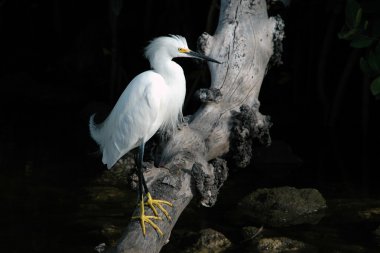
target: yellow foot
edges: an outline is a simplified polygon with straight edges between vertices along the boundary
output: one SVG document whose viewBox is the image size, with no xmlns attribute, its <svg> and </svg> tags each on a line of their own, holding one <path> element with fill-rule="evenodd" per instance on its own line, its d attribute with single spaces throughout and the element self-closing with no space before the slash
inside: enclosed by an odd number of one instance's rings
<svg viewBox="0 0 380 253">
<path fill-rule="evenodd" d="M 151 225 L 161 236 L 163 236 L 163 232 L 161 230 L 152 220 L 162 220 L 162 218 L 158 216 L 158 213 L 155 207 L 155 206 L 159 208 L 165 215 L 170 221 L 171 219 L 168 213 L 162 205 L 163 204 L 165 204 L 171 206 L 173 205 L 170 202 L 162 200 L 158 200 L 152 199 L 152 198 L 149 192 L 147 195 L 147 200 L 144 204 L 144 197 L 142 197 L 140 205 L 140 216 L 133 216 L 132 219 L 136 219 L 140 220 L 140 224 L 143 232 L 144 237 L 146 234 L 146 230 L 145 223 L 147 223 Z M 144 207 L 145 205 L 150 207 L 155 215 L 156 216 L 146 216 Z"/>
<path fill-rule="evenodd" d="M 164 200 L 157 200 L 152 198 L 149 192 L 147 194 L 147 200 L 145 203 L 145 205 L 149 206 L 157 217 L 158 217 L 158 213 L 155 207 L 155 206 L 158 207 L 167 218 L 167 219 L 171 221 L 171 217 L 170 216 L 166 210 L 162 205 L 164 204 L 169 206 L 171 207 L 173 206 L 172 203 L 169 202 Z"/>
</svg>

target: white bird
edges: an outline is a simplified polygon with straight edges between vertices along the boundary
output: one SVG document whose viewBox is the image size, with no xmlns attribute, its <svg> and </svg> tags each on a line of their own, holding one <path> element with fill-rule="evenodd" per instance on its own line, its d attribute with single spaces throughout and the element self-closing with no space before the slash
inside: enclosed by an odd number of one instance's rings
<svg viewBox="0 0 380 253">
<path fill-rule="evenodd" d="M 170 216 L 162 204 L 173 206 L 169 201 L 153 199 L 150 194 L 142 172 L 142 167 L 145 143 L 159 130 L 165 132 L 174 130 L 182 117 L 182 109 L 186 92 L 186 82 L 183 70 L 180 65 L 171 60 L 176 57 L 191 57 L 221 63 L 202 54 L 190 50 L 184 37 L 176 35 L 157 37 L 145 48 L 145 56 L 149 61 L 152 69 L 137 75 L 129 84 L 122 94 L 111 112 L 104 122 L 97 125 L 93 122 L 95 114 L 90 117 L 89 127 L 91 136 L 98 144 L 103 155 L 102 162 L 110 169 L 121 157 L 134 148 L 139 147 L 139 152 L 137 164 L 139 181 L 139 196 L 141 215 L 132 219 L 139 219 L 145 237 L 145 222 L 149 223 L 161 236 L 162 232 L 151 219 L 161 220 L 154 206 L 159 208 L 170 221 Z M 148 205 L 156 216 L 145 216 L 144 205 Z M 147 199 L 144 204 L 145 195 Z"/>
</svg>

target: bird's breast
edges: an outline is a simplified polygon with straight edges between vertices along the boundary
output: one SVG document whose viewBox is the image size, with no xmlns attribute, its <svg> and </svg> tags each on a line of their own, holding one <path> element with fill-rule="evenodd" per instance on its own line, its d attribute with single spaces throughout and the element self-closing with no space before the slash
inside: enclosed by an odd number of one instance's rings
<svg viewBox="0 0 380 253">
<path fill-rule="evenodd" d="M 160 111 L 164 113 L 163 117 L 164 121 L 163 128 L 172 128 L 167 130 L 171 130 L 177 128 L 178 121 L 182 119 L 182 108 L 184 101 L 186 92 L 186 88 L 185 77 L 181 78 L 178 78 L 175 80 L 166 81 L 169 83 L 166 95 L 162 96 L 163 100 L 162 103 L 163 107 Z"/>
</svg>

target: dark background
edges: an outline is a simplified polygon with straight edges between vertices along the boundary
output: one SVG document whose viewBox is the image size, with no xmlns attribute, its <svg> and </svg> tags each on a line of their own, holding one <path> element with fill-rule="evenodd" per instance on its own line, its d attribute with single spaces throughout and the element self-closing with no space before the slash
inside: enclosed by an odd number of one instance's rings
<svg viewBox="0 0 380 253">
<path fill-rule="evenodd" d="M 212 15 L 214 0 L 162 1 L 134 1 L 133 6 L 127 1 L 114 1 L 115 14 L 111 14 L 109 1 L 50 1 L 2 0 L 0 4 L 0 192 L 1 199 L 0 223 L 2 244 L 17 251 L 42 252 L 52 250 L 65 252 L 65 245 L 81 245 L 83 238 L 63 235 L 71 222 L 79 205 L 78 194 L 88 182 L 104 170 L 99 157 L 91 155 L 97 148 L 89 137 L 87 126 L 89 114 L 96 112 L 108 112 L 129 81 L 137 74 L 149 68 L 147 60 L 143 58 L 143 50 L 149 40 L 159 35 L 178 34 L 186 37 L 190 48 L 196 49 L 196 40 L 203 31 L 213 34 L 218 18 L 218 10 Z M 358 63 L 361 51 L 352 49 L 347 41 L 338 39 L 337 35 L 344 23 L 344 0 L 329 1 L 309 0 L 292 2 L 287 9 L 273 8 L 270 13 L 281 14 L 285 22 L 283 65 L 271 68 L 264 81 L 260 95 L 261 111 L 271 116 L 273 124 L 271 132 L 274 145 L 266 151 L 255 149 L 259 169 L 255 168 L 255 159 L 250 167 L 255 178 L 261 177 L 256 186 L 253 182 L 251 187 L 286 184 L 301 187 L 315 187 L 328 197 L 377 197 L 380 189 L 377 177 L 380 135 L 378 119 L 380 110 L 379 101 L 369 93 L 369 80 L 361 72 Z M 179 60 L 184 68 L 188 84 L 188 93 L 185 114 L 194 111 L 197 105 L 191 98 L 194 83 L 198 86 L 207 86 L 207 66 L 188 60 Z M 112 48 L 116 49 L 115 58 L 111 57 Z M 287 175 L 278 179 L 275 174 L 283 174 Z"/>
</svg>

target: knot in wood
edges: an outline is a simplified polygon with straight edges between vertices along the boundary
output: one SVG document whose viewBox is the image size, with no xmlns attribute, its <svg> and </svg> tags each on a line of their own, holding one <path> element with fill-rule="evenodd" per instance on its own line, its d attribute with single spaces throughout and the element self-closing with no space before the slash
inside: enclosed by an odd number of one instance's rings
<svg viewBox="0 0 380 253">
<path fill-rule="evenodd" d="M 194 163 L 192 169 L 191 173 L 195 183 L 196 188 L 201 198 L 200 202 L 203 206 L 210 207 L 216 203 L 219 190 L 222 186 L 228 176 L 228 167 L 225 165 L 227 164 L 225 160 L 217 158 L 205 167 L 205 166 L 200 163 Z"/>
<path fill-rule="evenodd" d="M 282 60 L 283 46 L 282 42 L 285 36 L 284 28 L 285 26 L 284 22 L 280 15 L 279 17 L 279 15 L 270 18 L 275 20 L 275 26 L 272 39 L 273 43 L 273 53 L 270 59 L 270 61 L 267 68 L 271 68 L 273 66 L 277 66 L 283 64 Z"/>
<path fill-rule="evenodd" d="M 197 43 L 197 47 L 198 51 L 199 51 L 207 55 L 208 55 L 209 52 L 211 47 L 212 42 L 212 36 L 205 32 L 198 38 Z"/>
<path fill-rule="evenodd" d="M 204 103 L 209 102 L 213 102 L 217 103 L 221 101 L 222 97 L 222 94 L 219 89 L 214 89 L 216 88 L 207 89 L 203 88 L 199 90 L 198 90 L 195 95 L 200 101 Z"/>
<path fill-rule="evenodd" d="M 238 168 L 243 168 L 249 165 L 252 156 L 253 140 L 256 139 L 262 144 L 269 146 L 271 141 L 269 133 L 269 129 L 272 125 L 269 120 L 269 117 L 261 115 L 256 106 L 252 108 L 247 105 L 242 105 L 240 108 L 240 112 L 235 114 L 233 121 L 233 125 L 231 129 L 230 142 L 230 149 L 235 151 L 230 155 L 235 164 Z M 264 120 L 263 124 L 258 124 L 258 115 L 265 119 Z"/>
</svg>

